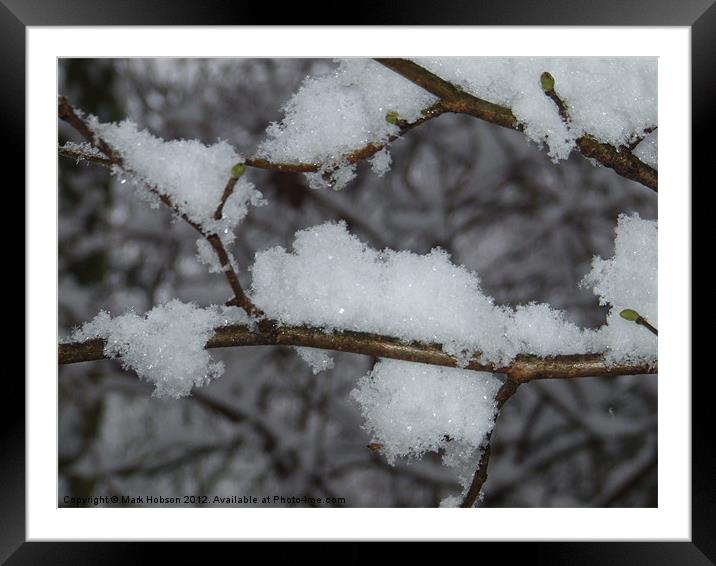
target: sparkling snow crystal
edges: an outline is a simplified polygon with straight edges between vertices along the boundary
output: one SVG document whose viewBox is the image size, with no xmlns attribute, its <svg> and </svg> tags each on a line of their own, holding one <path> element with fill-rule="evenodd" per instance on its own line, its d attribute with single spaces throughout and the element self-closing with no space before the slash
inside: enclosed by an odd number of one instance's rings
<svg viewBox="0 0 716 566">
<path fill-rule="evenodd" d="M 502 382 L 492 374 L 384 359 L 375 365 L 371 373 L 361 378 L 350 396 L 359 403 L 366 422 L 366 429 L 373 435 L 373 441 L 382 445 L 381 451 L 391 463 L 398 457 L 419 457 L 427 451 L 436 451 L 447 447 L 449 443 L 472 453 L 480 448 L 494 424 L 495 408 L 495 396 Z"/>
<path fill-rule="evenodd" d="M 142 378 L 154 384 L 156 396 L 182 397 L 188 395 L 194 386 L 200 386 L 221 375 L 224 370 L 223 362 L 213 362 L 204 347 L 213 334 L 216 327 L 232 323 L 246 324 L 250 323 L 246 314 L 235 307 L 223 308 L 213 307 L 202 309 L 193 304 L 173 300 L 169 303 L 154 308 L 143 317 L 131 312 L 113 318 L 105 311 L 100 312 L 95 318 L 74 332 L 71 339 L 79 342 L 100 337 L 106 341 L 104 353 L 109 357 L 120 357 L 124 368 L 133 370 Z"/>
<path fill-rule="evenodd" d="M 131 173 L 138 186 L 143 187 L 145 183 L 154 188 L 161 194 L 170 197 L 182 214 L 209 231 L 217 233 L 229 244 L 233 239 L 233 229 L 246 216 L 248 206 L 264 204 L 260 193 L 243 176 L 237 183 L 232 194 L 224 205 L 223 219 L 216 221 L 213 217 L 231 174 L 232 167 L 243 160 L 228 143 L 220 141 L 209 147 L 196 140 L 180 140 L 166 141 L 151 134 L 146 130 L 140 130 L 130 120 L 119 123 L 101 123 L 93 116 L 89 120 L 93 132 L 104 140 L 120 154 L 125 164 L 124 171 L 116 170 L 116 174 Z M 151 199 L 152 195 L 147 192 L 145 196 Z"/>
</svg>

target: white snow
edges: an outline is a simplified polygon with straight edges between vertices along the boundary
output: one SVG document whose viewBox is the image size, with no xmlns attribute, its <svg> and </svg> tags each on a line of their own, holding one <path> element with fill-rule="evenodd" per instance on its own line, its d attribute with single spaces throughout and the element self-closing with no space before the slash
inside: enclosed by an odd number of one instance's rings
<svg viewBox="0 0 716 566">
<path fill-rule="evenodd" d="M 252 269 L 254 303 L 271 317 L 286 325 L 304 324 L 329 328 L 381 333 L 411 340 L 442 343 L 454 354 L 479 346 L 491 361 L 504 357 L 502 334 L 507 327 L 508 312 L 492 305 L 490 299 L 480 292 L 478 278 L 467 270 L 453 265 L 445 252 L 437 249 L 425 256 L 388 250 L 381 252 L 371 249 L 347 231 L 345 223 L 328 223 L 296 233 L 292 254 L 279 246 L 257 254 Z"/>
<path fill-rule="evenodd" d="M 371 435 L 371 441 L 380 445 L 380 452 L 392 466 L 398 457 L 420 459 L 427 452 L 441 452 L 443 464 L 455 470 L 462 488 L 461 497 L 453 496 L 442 502 L 441 506 L 457 506 L 467 492 L 489 434 L 493 428 L 496 414 L 495 397 L 503 381 L 491 374 L 394 360 L 381 359 L 369 374 L 360 379 L 351 396 L 359 405 L 365 421 L 364 427 Z"/>
<path fill-rule="evenodd" d="M 227 269 L 222 266 L 220 261 L 209 241 L 203 238 L 198 238 L 196 241 L 197 250 L 196 259 L 202 264 L 207 265 L 210 273 L 223 273 Z M 239 267 L 232 253 L 227 250 L 226 252 L 231 266 L 235 272 L 239 272 Z"/>
<path fill-rule="evenodd" d="M 243 177 L 238 180 L 232 194 L 224 205 L 223 218 L 217 221 L 213 217 L 231 174 L 232 166 L 245 161 L 229 144 L 221 140 L 209 147 L 196 140 L 178 140 L 166 141 L 153 135 L 146 130 L 139 130 L 136 124 L 128 120 L 118 123 L 100 123 L 96 117 L 90 116 L 88 122 L 93 132 L 104 140 L 119 153 L 125 164 L 123 169 L 116 168 L 115 174 L 131 178 L 146 198 L 153 199 L 152 195 L 146 189 L 147 184 L 162 194 L 169 197 L 181 212 L 208 231 L 217 233 L 229 244 L 233 239 L 233 230 L 246 215 L 249 205 L 263 205 L 262 195 Z"/>
<path fill-rule="evenodd" d="M 578 327 L 566 319 L 565 313 L 542 303 L 531 303 L 527 305 L 520 305 L 515 308 L 512 318 L 514 331 L 508 330 L 508 336 L 511 336 L 519 352 L 545 357 L 560 354 L 574 354 L 588 352 L 595 348 L 591 342 L 592 334 Z"/>
<path fill-rule="evenodd" d="M 86 323 L 72 334 L 71 340 L 79 342 L 102 337 L 106 342 L 104 352 L 106 356 L 120 358 L 124 368 L 134 370 L 139 376 L 155 385 L 154 395 L 179 398 L 188 395 L 194 386 L 201 386 L 223 374 L 224 367 L 222 362 L 213 362 L 204 346 L 214 333 L 214 328 L 230 324 L 253 324 L 245 312 L 237 307 L 210 307 L 203 309 L 192 303 L 183 303 L 175 299 L 150 311 L 143 316 L 130 312 L 113 318 L 106 311 L 102 311 L 91 321 Z"/>
<path fill-rule="evenodd" d="M 658 235 L 657 222 L 641 219 L 638 214 L 631 216 L 623 214 L 619 216 L 616 232 L 614 256 L 610 259 L 594 258 L 591 272 L 585 276 L 582 284 L 591 288 L 598 297 L 601 305 L 611 305 L 606 324 L 598 332 L 597 341 L 601 343 L 610 361 L 649 362 L 657 359 L 657 338 L 646 328 L 624 319 L 618 314 L 624 309 L 634 309 L 658 329 L 658 284 L 657 280 L 658 254 Z"/>
<path fill-rule="evenodd" d="M 382 177 L 390 171 L 392 160 L 391 156 L 387 148 L 384 148 L 373 155 L 369 160 L 372 170 L 378 177 Z"/>
<path fill-rule="evenodd" d="M 618 316 L 621 309 L 632 308 L 657 326 L 657 222 L 623 214 L 617 220 L 614 256 L 610 260 L 596 257 L 582 284 L 592 288 L 602 304 L 611 306 L 606 324 L 597 330 L 580 329 L 566 319 L 565 314 L 544 304 L 531 303 L 513 308 L 498 306 L 480 290 L 478 275 L 452 263 L 445 252 L 436 248 L 426 255 L 388 250 L 374 251 L 348 232 L 345 223 L 328 223 L 297 232 L 291 254 L 279 246 L 257 254 L 253 268 L 252 298 L 259 308 L 283 324 L 373 332 L 438 344 L 464 364 L 477 351 L 484 361 L 507 365 L 519 353 L 549 356 L 574 353 L 603 352 L 611 362 L 653 363 L 657 356 L 657 339 L 647 329 Z M 444 464 L 456 470 L 465 495 L 495 417 L 495 396 L 502 382 L 490 373 L 382 359 L 351 393 L 365 419 L 365 427 L 390 463 L 399 457 L 420 458 L 426 451 L 441 452 Z M 204 347 L 216 327 L 229 324 L 256 324 L 238 307 L 199 307 L 174 300 L 139 317 L 132 312 L 113 318 L 105 311 L 73 333 L 71 340 L 105 339 L 105 356 L 120 358 L 124 366 L 155 385 L 155 395 L 179 397 L 223 374 L 223 363 L 213 361 Z M 315 373 L 334 367 L 332 357 L 319 349 L 295 348 Z M 460 503 L 458 496 L 443 501 L 445 507 Z"/>
<path fill-rule="evenodd" d="M 334 359 L 324 350 L 306 347 L 295 347 L 294 349 L 302 360 L 304 360 L 311 368 L 314 375 L 334 367 Z"/>
<path fill-rule="evenodd" d="M 656 295 L 656 222 L 621 216 L 617 232 L 617 259 L 611 261 L 595 260 L 594 269 L 584 282 L 593 288 L 602 303 L 614 305 L 606 327 L 598 330 L 582 329 L 569 322 L 565 314 L 544 304 L 533 303 L 512 308 L 495 305 L 493 299 L 482 292 L 477 274 L 452 263 L 447 253 L 437 248 L 423 256 L 406 251 L 374 250 L 349 233 L 344 223 L 327 223 L 297 232 L 291 253 L 279 246 L 257 253 L 252 268 L 252 299 L 267 315 L 285 325 L 306 325 L 334 329 L 369 332 L 397 337 L 403 340 L 439 344 L 463 366 L 478 352 L 483 362 L 506 366 L 519 354 L 548 356 L 608 351 L 611 361 L 635 360 L 650 361 L 656 360 L 656 339 L 648 331 L 618 317 L 620 308 L 644 309 L 643 315 L 655 323 Z M 622 267 L 628 270 L 620 277 Z"/>
<path fill-rule="evenodd" d="M 657 327 L 657 222 L 621 214 L 616 230 L 614 258 L 606 260 L 597 257 L 582 284 L 592 288 L 602 304 L 611 305 L 606 324 L 597 330 L 580 329 L 566 319 L 564 314 L 544 304 L 531 303 L 514 309 L 497 305 L 480 290 L 478 275 L 451 263 L 448 255 L 438 248 L 423 256 L 406 251 L 373 250 L 348 233 L 344 223 L 328 223 L 296 233 L 292 254 L 279 247 L 258 253 L 254 262 L 252 296 L 258 307 L 283 324 L 372 332 L 398 337 L 404 340 L 443 344 L 443 349 L 465 365 L 474 353 L 480 353 L 482 361 L 506 365 L 519 354 L 550 355 L 601 352 L 612 362 L 653 363 L 657 356 L 657 338 L 647 329 L 619 316 L 622 309 L 634 309 Z M 200 307 L 174 300 L 141 316 L 132 312 L 113 318 L 103 311 L 71 336 L 76 342 L 100 337 L 106 340 L 105 355 L 120 358 L 125 366 L 156 385 L 156 395 L 185 396 L 194 387 L 221 375 L 224 366 L 213 362 L 204 347 L 216 326 L 254 323 L 239 307 Z M 332 358 L 321 351 L 297 347 L 298 354 L 317 372 L 332 367 Z M 389 364 L 380 367 L 413 367 Z M 420 376 L 429 371 L 420 366 Z M 446 370 L 434 369 L 443 376 Z"/>
<path fill-rule="evenodd" d="M 328 162 L 317 172 L 304 174 L 310 188 L 314 189 L 331 188 L 337 191 L 343 189 L 356 175 L 356 166 L 345 161 L 338 162 Z"/>
<path fill-rule="evenodd" d="M 617 223 L 614 258 L 605 260 L 595 256 L 590 273 L 583 279 L 583 285 L 592 287 L 602 305 L 611 305 L 606 324 L 596 331 L 581 329 L 565 320 L 564 314 L 545 305 L 533 303 L 510 310 L 495 307 L 482 294 L 476 277 L 457 267 L 447 265 L 447 257 L 434 251 L 425 256 L 387 251 L 378 256 L 349 235 L 332 233 L 331 256 L 318 259 L 340 273 L 340 258 L 353 255 L 351 263 L 361 272 L 370 268 L 366 263 L 373 262 L 374 292 L 374 310 L 388 316 L 371 331 L 386 330 L 388 320 L 401 320 L 401 315 L 380 300 L 387 295 L 391 302 L 395 300 L 394 289 L 384 283 L 391 281 L 409 295 L 407 312 L 415 315 L 410 320 L 423 321 L 415 314 L 437 303 L 444 310 L 441 316 L 430 310 L 436 332 L 446 330 L 440 321 L 456 323 L 455 330 L 464 329 L 462 315 L 479 316 L 473 320 L 478 328 L 485 319 L 493 325 L 507 319 L 504 327 L 488 326 L 478 342 L 471 342 L 479 349 L 493 339 L 502 356 L 519 352 L 543 356 L 594 351 L 604 352 L 608 361 L 616 362 L 654 362 L 657 355 L 657 340 L 648 330 L 622 318 L 618 313 L 625 308 L 635 309 L 652 323 L 657 325 L 657 222 L 621 214 Z M 482 452 L 482 448 L 493 425 L 496 411 L 495 400 L 501 381 L 492 374 L 382 359 L 369 374 L 360 379 L 351 396 L 360 406 L 366 428 L 391 465 L 399 457 L 419 458 L 427 451 L 443 451 L 443 464 L 456 469 L 465 495 Z M 415 282 L 430 275 L 434 268 L 439 268 L 444 282 L 464 277 L 463 283 L 446 294 L 440 284 L 415 287 Z M 320 237 L 321 226 L 297 235 L 299 255 L 314 246 L 299 239 L 299 235 Z M 312 289 L 318 297 L 336 299 L 333 289 L 317 289 L 315 280 Z M 415 338 L 414 326 L 407 324 L 395 333 L 406 339 Z M 462 497 L 450 496 L 440 506 L 458 506 Z M 428 258 L 435 262 L 429 270 L 420 262 Z M 336 319 L 331 307 L 324 314 L 332 321 Z M 476 301 L 487 308 L 469 310 Z M 367 286 L 366 280 L 359 278 L 355 285 Z M 323 225 L 340 232 L 341 225 Z M 341 306 L 340 315 L 351 314 Z M 339 302 L 348 303 L 344 296 Z"/>
<path fill-rule="evenodd" d="M 400 129 L 385 119 L 388 113 L 395 112 L 400 119 L 410 121 L 417 119 L 423 110 L 435 102 L 436 98 L 411 82 L 370 59 L 345 59 L 340 62 L 338 69 L 328 74 L 307 78 L 301 87 L 284 108 L 285 118 L 279 123 L 272 123 L 267 129 L 267 136 L 258 149 L 257 155 L 275 162 L 323 163 L 339 170 L 347 168 L 344 156 L 371 143 L 384 143 Z M 339 189 L 354 176 L 345 172 L 333 188 Z M 378 170 L 385 172 L 390 160 L 378 157 Z M 311 186 L 321 186 L 315 175 L 309 175 Z"/>
<path fill-rule="evenodd" d="M 338 69 L 328 74 L 308 78 L 284 108 L 285 117 L 281 123 L 272 123 L 267 130 L 267 138 L 260 146 L 257 154 L 278 162 L 295 162 L 318 163 L 339 161 L 341 156 L 375 141 L 386 140 L 390 135 L 398 132 L 398 127 L 385 120 L 388 112 L 396 112 L 401 119 L 413 120 L 420 116 L 421 111 L 437 100 L 432 95 L 381 65 L 369 59 L 345 59 L 340 62 Z"/>
<path fill-rule="evenodd" d="M 632 153 L 642 161 L 653 168 L 658 169 L 658 131 L 654 131 L 646 136 L 635 148 Z"/>
<path fill-rule="evenodd" d="M 575 147 L 575 140 L 586 133 L 617 147 L 630 143 L 641 136 L 646 128 L 657 126 L 657 60 L 653 58 L 515 58 L 462 57 L 415 59 L 417 63 L 479 98 L 510 108 L 523 127 L 527 137 L 538 144 L 545 144 L 553 160 L 565 159 Z M 427 108 L 437 101 L 435 97 L 396 73 L 369 59 L 345 59 L 330 73 L 308 78 L 284 108 L 285 119 L 268 127 L 266 138 L 257 151 L 260 156 L 276 162 L 296 162 L 340 165 L 345 155 L 371 143 L 383 143 L 399 129 L 385 119 L 388 113 L 396 113 L 401 120 L 413 121 Z M 542 90 L 540 79 L 543 72 L 548 72 L 555 78 L 555 90 L 568 107 L 571 122 L 564 124 L 554 103 Z M 380 176 L 390 166 L 387 152 L 374 159 L 374 169 Z M 656 155 L 645 156 L 654 167 Z"/>
<path fill-rule="evenodd" d="M 510 58 L 462 58 L 416 59 L 416 62 L 475 96 L 512 109 L 514 115 L 525 127 L 525 134 L 533 141 L 546 144 L 553 159 L 566 159 L 574 146 L 574 140 L 588 132 L 599 140 L 617 147 L 627 144 L 658 123 L 657 102 L 657 58 L 604 58 L 582 57 L 560 58 L 534 58 L 528 57 Z M 564 124 L 553 101 L 544 94 L 539 80 L 544 71 L 554 76 L 556 92 L 568 107 L 570 118 L 569 128 Z"/>
<path fill-rule="evenodd" d="M 437 451 L 451 445 L 460 445 L 472 452 L 480 448 L 494 424 L 495 408 L 495 396 L 502 382 L 492 374 L 384 359 L 374 365 L 372 372 L 360 379 L 351 396 L 359 405 L 366 422 L 365 427 L 372 435 L 372 441 L 382 445 L 381 452 L 392 463 L 398 457 L 420 457 L 427 451 Z"/>
</svg>

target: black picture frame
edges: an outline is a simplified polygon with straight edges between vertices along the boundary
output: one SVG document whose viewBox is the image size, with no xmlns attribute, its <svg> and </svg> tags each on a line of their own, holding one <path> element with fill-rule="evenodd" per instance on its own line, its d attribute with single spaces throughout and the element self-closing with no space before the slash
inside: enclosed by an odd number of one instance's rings
<svg viewBox="0 0 716 566">
<path fill-rule="evenodd" d="M 7 164 L 24 164 L 25 138 L 25 38 L 27 26 L 94 25 L 202 25 L 315 24 L 322 15 L 325 24 L 341 25 L 341 13 L 350 13 L 350 25 L 461 25 L 684 26 L 692 28 L 692 135 L 694 183 L 709 169 L 706 152 L 711 150 L 708 136 L 716 93 L 716 7 L 713 0 L 650 1 L 646 0 L 580 0 L 485 2 L 376 2 L 368 0 L 345 11 L 338 4 L 282 5 L 280 9 L 265 3 L 170 0 L 63 0 L 0 0 L 0 33 L 3 85 L 0 91 L 6 140 L 11 142 L 3 152 L 6 173 L 11 170 Z M 716 560 L 716 491 L 711 477 L 714 470 L 714 443 L 710 437 L 708 375 L 692 381 L 692 542 L 655 542 L 485 543 L 475 550 L 477 558 L 484 559 L 486 554 L 496 554 L 502 561 L 527 556 L 532 563 L 591 565 L 642 564 L 714 564 Z M 25 542 L 25 430 L 24 385 L 12 371 L 6 371 L 4 390 L 7 401 L 2 416 L 3 455 L 0 459 L 0 560 L 8 564 L 132 564 L 148 558 L 152 543 L 53 543 Z M 360 545 L 351 550 L 338 548 L 319 553 L 335 560 L 344 557 L 354 562 L 374 559 L 375 550 Z M 183 561 L 208 560 L 207 549 L 184 544 L 179 548 Z M 24 183 L 24 167 L 14 166 L 12 170 L 19 173 L 16 186 Z M 431 559 L 425 548 L 418 549 L 423 558 Z M 171 549 L 161 549 L 168 561 Z M 691 368 L 691 360 L 684 360 L 684 368 Z M 26 305 L 33 299 L 25 294 Z"/>
</svg>

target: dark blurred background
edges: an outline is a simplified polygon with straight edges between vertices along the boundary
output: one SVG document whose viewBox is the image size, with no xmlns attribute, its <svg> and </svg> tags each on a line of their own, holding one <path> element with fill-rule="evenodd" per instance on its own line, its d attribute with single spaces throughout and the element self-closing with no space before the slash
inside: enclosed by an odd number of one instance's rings
<svg viewBox="0 0 716 566">
<path fill-rule="evenodd" d="M 112 495 L 178 495 L 343 497 L 350 507 L 436 506 L 445 496 L 460 493 L 454 471 L 443 467 L 438 456 L 391 466 L 369 449 L 358 408 L 347 395 L 374 360 L 359 355 L 335 354 L 336 368 L 317 375 L 290 348 L 246 347 L 211 351 L 227 365 L 224 376 L 181 401 L 151 398 L 152 387 L 110 360 L 59 367 L 59 505 L 65 496 Z M 250 211 L 231 250 L 240 262 L 243 287 L 250 288 L 249 266 L 255 252 L 278 244 L 289 247 L 295 231 L 329 220 L 345 219 L 351 231 L 372 246 L 426 252 L 438 245 L 451 253 L 453 261 L 479 273 L 484 290 L 501 303 L 547 302 L 566 311 L 573 323 L 595 327 L 603 324 L 606 311 L 588 290 L 578 288 L 594 254 L 611 257 L 617 214 L 637 212 L 644 218 L 657 218 L 657 194 L 577 155 L 556 165 L 522 134 L 465 117 L 446 115 L 417 128 L 392 145 L 393 171 L 379 179 L 363 164 L 356 179 L 342 192 L 310 190 L 301 175 L 251 170 L 247 173 L 270 203 Z M 503 410 L 493 437 L 492 454 L 483 507 L 651 507 L 657 505 L 657 381 L 655 376 L 626 377 L 534 382 L 522 388 Z M 103 169 L 59 157 L 59 337 L 104 309 L 118 315 L 132 307 L 140 313 L 172 298 L 204 304 L 221 304 L 231 295 L 222 275 L 210 274 L 195 259 L 195 233 L 187 224 L 173 222 L 168 211 L 151 209 Z M 129 118 L 165 139 L 195 138 L 209 144 L 224 138 L 247 156 L 254 152 L 269 122 L 282 119 L 281 109 L 306 75 L 335 68 L 332 60 L 274 59 L 63 59 L 59 61 L 59 90 L 72 104 L 109 122 Z M 79 138 L 61 122 L 59 143 Z"/>
</svg>

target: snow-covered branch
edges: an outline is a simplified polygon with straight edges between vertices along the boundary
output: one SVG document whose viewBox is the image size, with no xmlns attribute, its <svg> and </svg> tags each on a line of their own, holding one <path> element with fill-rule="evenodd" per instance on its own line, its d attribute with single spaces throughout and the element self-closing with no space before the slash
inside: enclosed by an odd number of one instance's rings
<svg viewBox="0 0 716 566">
<path fill-rule="evenodd" d="M 449 367 L 458 367 L 457 359 L 444 351 L 442 345 L 413 342 L 407 343 L 394 337 L 361 332 L 346 331 L 329 333 L 319 328 L 276 326 L 271 333 L 265 333 L 245 325 L 230 325 L 216 328 L 213 335 L 206 344 L 206 348 L 253 346 L 289 346 L 313 348 L 358 354 Z M 658 372 L 658 364 L 638 363 L 609 363 L 602 354 L 564 355 L 544 357 L 519 354 L 512 363 L 505 365 L 481 362 L 479 353 L 474 355 L 463 369 L 504 374 L 516 382 L 523 383 L 538 379 L 567 379 L 585 377 L 654 374 Z M 58 363 L 68 364 L 102 359 L 106 357 L 104 350 L 107 341 L 100 339 L 78 342 L 60 343 L 58 351 Z"/>
<path fill-rule="evenodd" d="M 523 131 L 525 127 L 514 115 L 511 109 L 481 99 L 472 95 L 408 59 L 390 59 L 384 58 L 377 61 L 420 86 L 439 98 L 441 107 L 450 112 L 470 115 L 506 128 Z M 584 157 L 595 159 L 603 165 L 612 169 L 621 176 L 637 182 L 656 191 L 658 190 L 658 171 L 643 162 L 631 152 L 628 146 L 616 147 L 599 141 L 591 133 L 584 133 L 574 141 Z"/>
<path fill-rule="evenodd" d="M 155 206 L 159 201 L 199 233 L 209 245 L 218 259 L 217 271 L 223 271 L 234 294 L 232 302 L 253 315 L 261 314 L 243 290 L 231 257 L 225 246 L 232 241 L 236 218 L 244 215 L 247 204 L 261 204 L 261 195 L 249 184 L 244 183 L 241 193 L 231 204 L 244 210 L 243 215 L 234 214 L 234 218 L 224 217 L 223 212 L 227 202 L 234 194 L 241 173 L 235 173 L 240 158 L 227 143 L 218 143 L 210 149 L 195 141 L 165 142 L 145 132 L 137 132 L 134 124 L 127 122 L 119 125 L 99 123 L 95 117 L 86 116 L 74 107 L 61 95 L 58 99 L 58 117 L 74 128 L 86 141 L 84 145 L 71 144 L 60 149 L 60 154 L 78 160 L 86 160 L 109 168 L 113 174 L 128 178 L 145 190 L 142 196 Z M 217 186 L 221 187 L 219 194 L 212 199 Z M 202 158 L 209 163 L 201 163 Z"/>
<path fill-rule="evenodd" d="M 176 395 L 187 395 L 192 387 L 222 373 L 202 349 L 227 345 L 282 345 L 352 352 L 382 357 L 505 374 L 519 382 L 541 377 L 572 377 L 633 373 L 657 365 L 657 336 L 624 318 L 624 312 L 643 313 L 644 317 L 657 323 L 656 253 L 657 231 L 655 222 L 622 215 L 616 229 L 615 256 L 607 261 L 597 257 L 582 284 L 593 288 L 602 303 L 612 305 L 605 325 L 598 329 L 580 328 L 569 321 L 565 313 L 544 304 L 531 303 L 514 308 L 495 304 L 493 298 L 483 292 L 478 275 L 452 262 L 448 254 L 437 248 L 424 256 L 405 251 L 371 249 L 348 231 L 345 223 L 327 223 L 297 232 L 291 253 L 279 246 L 257 253 L 251 269 L 253 277 L 250 300 L 262 314 L 254 317 L 232 306 L 202 308 L 175 300 L 156 307 L 142 318 L 131 312 L 113 319 L 106 311 L 74 332 L 71 340 L 83 342 L 97 337 L 108 341 L 86 354 L 81 344 L 71 351 L 78 359 L 102 349 L 104 355 L 123 358 L 126 365 Z M 203 358 L 201 364 L 193 364 L 189 351 Z M 173 355 L 185 361 L 175 363 Z"/>
<path fill-rule="evenodd" d="M 370 158 L 387 147 L 389 143 L 393 142 L 412 129 L 449 111 L 442 103 L 437 103 L 421 112 L 420 116 L 414 120 L 408 121 L 396 117 L 393 123 L 398 128 L 397 132 L 389 134 L 383 142 L 371 142 L 360 148 L 352 151 L 342 156 L 341 161 L 353 165 Z M 283 172 L 314 173 L 321 171 L 327 164 L 319 162 L 306 163 L 302 162 L 276 162 L 266 158 L 257 156 L 247 158 L 245 162 L 247 166 Z"/>
<path fill-rule="evenodd" d="M 422 94 L 393 83 L 387 77 L 379 79 L 394 91 L 389 94 L 373 72 L 370 78 L 378 85 L 373 89 L 355 78 L 356 72 L 347 65 L 336 86 L 335 77 L 317 78 L 307 82 L 288 107 L 292 124 L 299 123 L 300 127 L 315 126 L 323 121 L 329 122 L 332 111 L 354 121 L 355 133 L 337 128 L 329 135 L 319 128 L 321 139 L 301 136 L 292 125 L 275 125 L 255 156 L 245 159 L 248 166 L 272 170 L 319 174 L 339 189 L 348 175 L 334 175 L 340 169 L 349 169 L 359 162 L 371 158 L 408 131 L 445 113 L 465 114 L 510 129 L 523 132 L 535 141 L 548 144 L 552 158 L 564 158 L 573 146 L 585 157 L 613 170 L 619 175 L 658 191 L 658 172 L 655 167 L 654 151 L 647 150 L 648 163 L 643 160 L 639 144 L 656 129 L 653 104 L 635 87 L 612 83 L 629 81 L 623 70 L 611 74 L 598 67 L 595 72 L 602 72 L 603 90 L 613 90 L 612 97 L 594 92 L 591 96 L 604 99 L 585 102 L 593 104 L 612 104 L 614 108 L 599 108 L 598 115 L 603 116 L 611 111 L 609 127 L 598 127 L 590 111 L 580 108 L 579 117 L 569 121 L 564 120 L 570 101 L 563 102 L 558 116 L 565 124 L 558 131 L 547 117 L 550 109 L 524 112 L 525 107 L 539 108 L 539 101 L 531 100 L 541 92 L 532 92 L 522 101 L 514 94 L 524 88 L 523 82 L 518 90 L 512 85 L 499 83 L 511 70 L 487 66 L 464 71 L 441 61 L 435 72 L 409 59 L 379 58 L 377 62 L 419 87 Z M 348 95 L 337 87 L 351 86 L 385 112 L 379 116 L 360 116 Z M 629 97 L 647 106 L 634 123 L 619 123 L 613 116 L 635 111 L 622 105 Z M 593 87 L 595 77 L 583 76 L 573 80 L 589 81 L 589 86 L 567 85 L 566 90 L 584 106 L 583 91 Z M 512 100 L 523 112 L 517 113 L 512 107 L 481 98 L 468 90 L 476 85 L 496 99 Z M 550 90 L 554 100 L 563 84 Z M 355 138 L 369 141 L 356 148 Z M 539 84 L 541 70 L 531 79 Z M 480 85 L 479 75 L 483 75 L 488 84 Z M 403 101 L 395 101 L 396 94 L 404 97 Z M 400 112 L 384 110 L 401 107 Z M 455 74 L 453 82 L 445 77 Z M 439 77 L 438 68 L 447 76 Z"/>
</svg>

